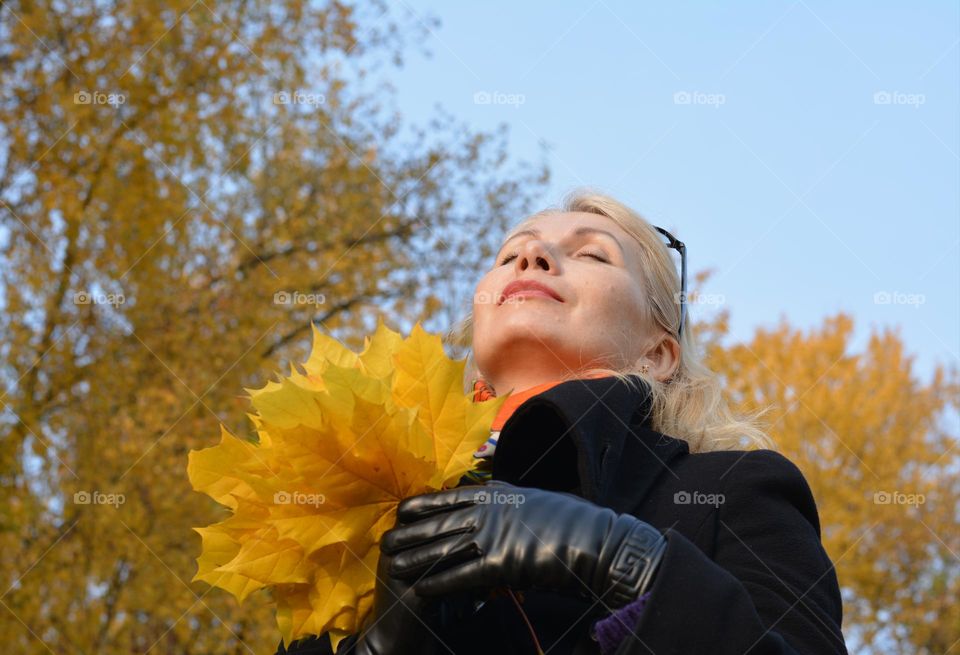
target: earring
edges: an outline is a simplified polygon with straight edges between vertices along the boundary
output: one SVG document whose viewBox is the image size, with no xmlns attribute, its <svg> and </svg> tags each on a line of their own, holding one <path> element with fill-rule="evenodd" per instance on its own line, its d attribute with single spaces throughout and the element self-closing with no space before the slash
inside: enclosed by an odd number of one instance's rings
<svg viewBox="0 0 960 655">
<path fill-rule="evenodd" d="M 645 364 L 641 366 L 641 373 L 643 374 L 647 374 L 649 371 L 649 365 Z"/>
</svg>

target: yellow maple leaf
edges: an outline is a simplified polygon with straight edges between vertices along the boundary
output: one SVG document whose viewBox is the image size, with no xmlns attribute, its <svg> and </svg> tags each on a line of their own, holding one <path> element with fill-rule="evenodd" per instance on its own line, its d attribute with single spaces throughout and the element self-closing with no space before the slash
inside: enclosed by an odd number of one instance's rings
<svg viewBox="0 0 960 655">
<path fill-rule="evenodd" d="M 472 454 L 488 438 L 490 426 L 505 396 L 477 403 L 463 389 L 464 361 L 447 358 L 438 335 L 429 335 L 416 323 L 408 339 L 391 330 L 381 321 L 358 355 L 313 326 L 313 345 L 307 361 L 286 376 L 259 389 L 247 389 L 255 411 L 249 415 L 257 429 L 259 444 L 235 437 L 222 425 L 219 445 L 189 453 L 187 471 L 192 487 L 233 511 L 226 520 L 195 530 L 203 538 L 195 579 L 227 590 L 241 602 L 252 592 L 270 588 L 277 605 L 276 622 L 286 644 L 306 635 L 329 633 L 334 650 L 345 636 L 359 632 L 372 608 L 380 538 L 395 522 L 397 504 L 404 498 L 454 486 L 475 464 Z"/>
</svg>

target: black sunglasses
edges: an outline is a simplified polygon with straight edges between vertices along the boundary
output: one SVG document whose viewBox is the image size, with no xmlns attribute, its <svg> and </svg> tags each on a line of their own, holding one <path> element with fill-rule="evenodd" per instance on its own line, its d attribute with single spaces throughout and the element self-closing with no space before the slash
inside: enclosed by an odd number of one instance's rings
<svg viewBox="0 0 960 655">
<path fill-rule="evenodd" d="M 687 307 L 687 276 L 686 249 L 685 244 L 677 239 L 670 233 L 661 227 L 652 226 L 669 240 L 668 247 L 676 249 L 681 254 L 681 290 L 680 294 L 681 312 L 681 317 L 678 332 L 678 340 L 680 339 L 684 325 L 686 321 Z"/>
</svg>

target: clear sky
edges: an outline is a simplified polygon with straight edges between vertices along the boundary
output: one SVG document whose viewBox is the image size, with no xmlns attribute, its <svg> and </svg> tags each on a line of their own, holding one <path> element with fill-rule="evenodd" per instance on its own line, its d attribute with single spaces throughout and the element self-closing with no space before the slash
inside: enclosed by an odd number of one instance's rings
<svg viewBox="0 0 960 655">
<path fill-rule="evenodd" d="M 586 185 L 611 193 L 686 242 L 691 274 L 709 267 L 716 271 L 702 291 L 731 310 L 733 338 L 746 340 L 758 326 L 773 326 L 784 316 L 797 327 L 810 328 L 841 309 L 856 318 L 856 348 L 862 348 L 872 326 L 898 326 L 910 352 L 917 354 L 917 374 L 926 378 L 936 362 L 957 364 L 960 351 L 960 89 L 960 19 L 957 2 L 688 2 L 648 3 L 608 0 L 577 2 L 439 2 L 435 0 L 401 0 L 392 6 L 435 15 L 442 22 L 426 40 L 431 59 L 411 51 L 401 72 L 393 74 L 399 111 L 414 122 L 425 122 L 437 104 L 479 129 L 492 129 L 502 121 L 510 126 L 512 155 L 537 162 L 540 142 L 548 144 L 553 179 L 542 205 L 554 204 L 571 188 Z M 716 304 L 693 306 L 693 315 L 715 312 Z"/>
</svg>

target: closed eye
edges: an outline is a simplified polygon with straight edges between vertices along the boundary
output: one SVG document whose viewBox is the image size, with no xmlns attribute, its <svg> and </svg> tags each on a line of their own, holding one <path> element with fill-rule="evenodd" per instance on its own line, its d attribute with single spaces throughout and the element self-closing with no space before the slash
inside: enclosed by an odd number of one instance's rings
<svg viewBox="0 0 960 655">
<path fill-rule="evenodd" d="M 584 252 L 583 255 L 592 257 L 601 262 L 607 263 L 610 261 L 606 257 L 598 253 Z"/>
</svg>

